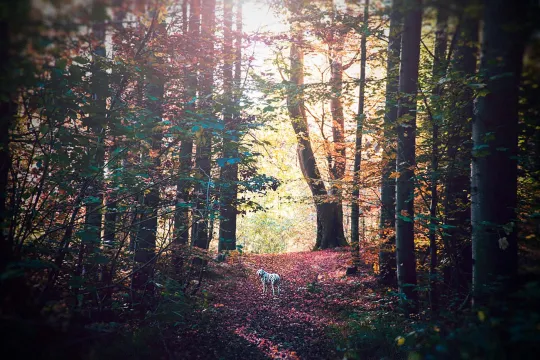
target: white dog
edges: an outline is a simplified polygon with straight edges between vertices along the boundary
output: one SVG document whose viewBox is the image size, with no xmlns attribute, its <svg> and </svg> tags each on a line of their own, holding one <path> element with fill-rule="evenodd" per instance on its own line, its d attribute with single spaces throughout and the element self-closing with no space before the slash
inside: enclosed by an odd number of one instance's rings
<svg viewBox="0 0 540 360">
<path fill-rule="evenodd" d="M 268 273 L 263 270 L 264 269 L 258 269 L 257 274 L 260 278 L 263 285 L 263 294 L 266 293 L 267 285 L 267 284 L 271 284 L 273 294 L 275 297 L 275 290 L 274 286 L 278 287 L 277 288 L 277 293 L 279 296 L 280 290 L 280 285 L 281 279 L 279 275 L 274 273 Z"/>
</svg>

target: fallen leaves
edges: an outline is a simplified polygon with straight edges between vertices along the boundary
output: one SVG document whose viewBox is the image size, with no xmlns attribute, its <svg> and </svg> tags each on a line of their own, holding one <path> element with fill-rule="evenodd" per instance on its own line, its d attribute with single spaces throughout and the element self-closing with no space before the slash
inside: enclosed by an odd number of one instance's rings
<svg viewBox="0 0 540 360">
<path fill-rule="evenodd" d="M 350 259 L 350 252 L 344 251 L 324 250 L 326 251 L 255 255 L 242 255 L 242 261 L 212 264 L 209 270 L 213 275 L 201 283 L 206 299 L 211 299 L 209 305 L 212 310 L 204 313 L 211 325 L 205 332 L 205 336 L 214 336 L 224 342 L 224 346 L 242 350 L 242 358 L 258 359 L 262 356 L 275 359 L 289 359 L 336 358 L 337 354 L 333 340 L 328 334 L 329 327 L 339 327 L 343 319 L 342 314 L 358 309 L 366 311 L 377 307 L 372 291 L 365 285 L 374 281 L 373 275 L 369 274 L 368 266 L 361 268 L 357 275 L 345 277 L 346 266 Z M 260 268 L 280 274 L 282 281 L 281 294 L 274 297 L 270 292 L 262 295 L 262 286 L 255 272 Z M 216 341 L 213 346 L 221 346 Z"/>
</svg>

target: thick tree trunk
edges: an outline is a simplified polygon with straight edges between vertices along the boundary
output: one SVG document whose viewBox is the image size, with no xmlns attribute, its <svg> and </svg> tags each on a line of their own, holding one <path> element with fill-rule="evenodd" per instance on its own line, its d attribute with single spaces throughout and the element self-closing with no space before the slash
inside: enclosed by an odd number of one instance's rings
<svg viewBox="0 0 540 360">
<path fill-rule="evenodd" d="M 341 49 L 338 48 L 333 59 L 331 61 L 331 79 L 332 97 L 330 103 L 332 118 L 333 152 L 327 157 L 333 161 L 330 165 L 330 173 L 331 183 L 329 193 L 328 200 L 334 206 L 331 206 L 335 212 L 331 227 L 329 223 L 324 227 L 338 233 L 344 233 L 343 226 L 343 211 L 342 200 L 343 192 L 340 184 L 345 174 L 346 161 L 343 106 L 342 102 L 343 82 L 343 67 L 342 62 Z M 326 241 L 321 241 L 321 248 L 333 247 L 331 245 L 325 246 Z M 324 209 L 328 208 L 325 205 Z"/>
<path fill-rule="evenodd" d="M 160 191 L 160 184 L 154 184 L 144 196 L 142 213 L 140 219 L 140 225 L 137 238 L 138 242 L 135 251 L 135 261 L 138 268 L 133 277 L 133 287 L 137 289 L 153 289 L 148 280 L 151 279 L 154 267 L 157 235 L 159 219 Z M 154 69 L 148 76 L 146 103 L 147 107 L 150 111 L 148 124 L 150 124 L 153 132 L 150 139 L 152 152 L 155 156 L 152 160 L 152 164 L 149 170 L 151 178 L 158 179 L 161 165 L 161 161 L 160 157 L 163 135 L 161 131 L 161 127 L 163 112 L 163 102 L 165 82 L 164 75 L 158 70 Z M 161 23 L 156 28 L 156 32 L 155 36 L 166 36 L 166 32 L 165 23 Z M 153 61 L 159 62 L 159 58 L 154 57 Z"/>
<path fill-rule="evenodd" d="M 193 212 L 192 243 L 196 247 L 204 249 L 208 249 L 209 245 L 208 223 L 209 219 L 210 189 L 209 187 L 212 180 L 211 173 L 212 129 L 201 129 L 201 135 L 197 137 L 196 145 L 195 166 L 195 172 L 196 182 L 194 190 L 195 200 L 195 208 Z M 201 37 L 200 61 L 201 73 L 199 104 L 200 112 L 204 118 L 214 118 L 213 109 L 213 93 L 214 79 L 213 75 L 214 67 L 214 45 L 215 17 L 215 0 L 207 0 L 202 2 Z"/>
<path fill-rule="evenodd" d="M 235 53 L 233 56 L 232 14 L 233 0 L 225 0 L 224 5 L 224 61 L 223 76 L 226 107 L 224 112 L 225 134 L 229 134 L 236 131 L 239 121 L 234 121 L 235 113 L 235 106 L 238 106 L 238 102 L 240 87 L 241 72 L 242 16 L 242 5 L 240 0 L 237 0 L 236 27 L 237 35 Z M 237 213 L 236 206 L 237 194 L 238 166 L 236 162 L 233 164 L 225 164 L 221 171 L 221 199 L 219 240 L 218 249 L 219 251 L 236 249 L 236 235 Z M 227 135 L 223 138 L 223 156 L 225 159 L 238 157 L 238 142 L 233 139 L 229 139 Z M 235 68 L 234 81 L 233 87 L 233 59 Z"/>
<path fill-rule="evenodd" d="M 355 138 L 355 146 L 353 172 L 353 186 L 351 208 L 351 244 L 353 248 L 353 267 L 356 269 L 359 264 L 360 241 L 359 228 L 359 219 L 360 213 L 359 209 L 360 201 L 359 197 L 361 184 L 360 172 L 361 168 L 362 148 L 363 128 L 364 118 L 365 88 L 367 53 L 367 34 L 363 31 L 361 41 L 361 54 L 359 94 L 359 100 L 357 116 L 357 122 Z M 366 28 L 368 27 L 369 13 L 369 0 L 365 0 L 364 9 L 364 23 Z"/>
<path fill-rule="evenodd" d="M 399 62 L 401 47 L 402 19 L 402 0 L 394 0 L 392 6 L 390 17 L 389 42 L 388 46 L 387 65 L 386 102 L 385 106 L 383 150 L 383 164 L 381 184 L 381 208 L 379 228 L 382 243 L 379 253 L 379 270 L 382 283 L 391 285 L 396 283 L 395 252 L 395 236 L 391 235 L 395 232 L 395 205 L 396 181 L 392 174 L 396 169 L 396 155 L 395 143 L 397 139 L 395 130 L 397 115 L 397 94 L 399 83 Z"/>
<path fill-rule="evenodd" d="M 154 184 L 144 196 L 142 213 L 140 219 L 140 225 L 137 237 L 138 241 L 135 252 L 135 258 L 136 266 L 143 268 L 134 274 L 133 284 L 134 288 L 141 289 L 147 285 L 152 273 L 155 254 L 158 223 L 160 195 L 160 185 Z M 147 86 L 148 100 L 147 106 L 150 110 L 153 124 L 158 125 L 162 119 L 162 106 L 164 91 L 164 80 L 161 75 L 154 71 Z M 159 154 L 161 150 L 162 136 L 162 132 L 152 133 L 151 142 L 151 148 L 155 154 Z M 156 155 L 151 171 L 155 172 L 159 171 L 161 162 L 159 155 Z M 156 178 L 157 173 L 152 176 Z"/>
<path fill-rule="evenodd" d="M 448 14 L 446 10 L 439 6 L 437 10 L 437 25 L 433 66 L 432 75 L 432 80 L 435 85 L 432 90 L 434 100 L 431 105 L 430 116 L 432 127 L 431 179 L 430 189 L 431 195 L 429 233 L 430 251 L 430 258 L 429 271 L 430 279 L 429 296 L 431 311 L 436 312 L 438 304 L 437 267 L 438 262 L 437 255 L 437 233 L 439 221 L 438 220 L 437 210 L 439 205 L 438 183 L 439 179 L 439 146 L 440 140 L 439 136 L 440 120 L 442 117 L 442 112 L 440 100 L 442 89 L 438 82 L 445 75 L 447 66 L 446 56 L 447 40 L 447 32 Z"/>
<path fill-rule="evenodd" d="M 450 259 L 450 263 L 445 272 L 445 282 L 453 289 L 468 294 L 472 278 L 471 241 L 470 192 L 473 102 L 474 96 L 472 89 L 466 86 L 461 86 L 456 89 L 457 93 L 450 94 L 455 110 L 445 126 L 449 135 L 447 149 L 448 169 L 444 178 L 444 218 L 445 228 L 443 239 L 446 254 Z M 479 19 L 475 13 L 462 9 L 461 18 L 457 35 L 456 47 L 452 55 L 449 69 L 453 77 L 464 80 L 474 75 L 476 71 L 478 45 Z M 465 1 L 461 6 L 466 7 Z"/>
<path fill-rule="evenodd" d="M 518 95 L 526 33 L 522 17 L 525 12 L 525 1 L 495 0 L 484 7 L 482 57 L 479 73 L 483 76 L 488 94 L 476 98 L 472 132 L 473 137 L 472 180 L 472 239 L 473 261 L 473 290 L 475 302 L 482 302 L 489 294 L 505 288 L 517 271 L 517 222 L 515 209 L 517 204 L 517 148 L 518 126 Z"/>
<path fill-rule="evenodd" d="M 328 202 L 328 193 L 318 168 L 310 140 L 306 111 L 303 98 L 304 74 L 304 56 L 301 44 L 303 40 L 302 31 L 297 24 L 293 24 L 292 29 L 293 39 L 290 50 L 290 87 L 287 93 L 287 106 L 293 129 L 296 135 L 298 145 L 297 152 L 300 165 L 303 175 L 311 191 L 317 215 L 317 237 L 315 247 L 322 249 L 347 245 L 343 231 L 342 210 L 335 202 Z M 292 3 L 291 8 L 292 13 L 298 10 Z"/>
<path fill-rule="evenodd" d="M 324 204 L 319 211 L 323 212 L 322 224 L 324 229 L 333 233 L 340 233 L 344 234 L 343 223 L 342 188 L 340 184 L 345 174 L 346 164 L 346 150 L 344 125 L 344 113 L 342 100 L 343 94 L 343 68 L 342 59 L 343 45 L 342 47 L 343 38 L 339 33 L 340 29 L 338 27 L 333 43 L 329 46 L 331 47 L 330 58 L 330 69 L 331 75 L 330 82 L 331 92 L 330 107 L 332 118 L 332 126 L 333 148 L 332 152 L 326 155 L 330 159 L 329 168 L 331 183 L 327 200 L 330 204 Z M 323 234 L 320 247 L 324 248 L 336 246 L 327 242 L 329 239 Z M 331 219 L 326 219 L 328 210 L 335 212 Z"/>
<path fill-rule="evenodd" d="M 396 170 L 398 174 L 396 190 L 396 251 L 398 286 L 401 293 L 405 295 L 405 300 L 404 304 L 407 311 L 414 312 L 417 306 L 416 301 L 417 297 L 416 288 L 416 268 L 414 234 L 414 204 L 415 170 L 416 117 L 420 45 L 422 17 L 422 0 L 404 0 L 404 27 L 402 37 L 399 89 L 400 97 L 398 104 L 398 115 L 399 123 L 397 127 L 398 140 L 397 144 L 397 163 Z"/>
<path fill-rule="evenodd" d="M 174 234 L 175 242 L 180 245 L 186 245 L 189 239 L 190 219 L 189 205 L 190 203 L 190 189 L 191 185 L 190 172 L 193 161 L 193 141 L 190 134 L 186 134 L 181 142 L 179 155 L 180 159 L 179 178 L 176 188 L 176 198 L 174 228 Z M 187 126 L 190 130 L 193 121 L 191 114 L 195 112 L 198 83 L 198 67 L 196 59 L 199 56 L 196 50 L 199 45 L 201 17 L 201 0 L 189 0 L 190 10 L 188 26 L 182 30 L 188 34 L 185 45 L 185 51 L 192 61 L 190 66 L 185 68 L 185 83 L 186 91 L 185 100 L 189 103 L 185 105 L 188 111 L 185 111 Z"/>
</svg>

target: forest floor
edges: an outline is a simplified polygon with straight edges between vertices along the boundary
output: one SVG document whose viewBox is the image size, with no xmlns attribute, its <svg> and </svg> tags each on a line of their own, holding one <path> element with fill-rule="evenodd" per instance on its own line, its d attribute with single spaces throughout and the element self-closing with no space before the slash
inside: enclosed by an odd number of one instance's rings
<svg viewBox="0 0 540 360">
<path fill-rule="evenodd" d="M 204 306 L 198 313 L 198 326 L 179 336 L 176 344 L 168 344 L 174 351 L 173 358 L 209 359 L 340 359 L 338 345 L 332 341 L 337 332 L 343 331 L 343 321 L 354 311 L 368 311 L 376 309 L 379 295 L 374 291 L 375 279 L 368 266 L 361 266 L 357 274 L 346 276 L 346 268 L 350 261 L 350 252 L 343 250 L 326 250 L 324 251 L 266 255 L 247 255 L 221 263 L 213 263 L 209 268 L 207 277 L 201 287 L 200 296 Z M 266 294 L 262 294 L 262 286 L 256 272 L 259 268 L 279 274 L 282 279 L 281 294 L 273 296 L 271 290 Z"/>
</svg>

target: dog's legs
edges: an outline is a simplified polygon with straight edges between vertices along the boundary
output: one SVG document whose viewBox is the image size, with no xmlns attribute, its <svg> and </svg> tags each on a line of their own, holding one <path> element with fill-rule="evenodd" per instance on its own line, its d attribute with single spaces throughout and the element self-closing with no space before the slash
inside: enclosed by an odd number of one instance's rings
<svg viewBox="0 0 540 360">
<path fill-rule="evenodd" d="M 263 279 L 261 279 L 261 280 L 263 287 L 263 294 L 267 293 L 266 292 L 266 285 Z"/>
<path fill-rule="evenodd" d="M 273 296 L 275 296 L 274 283 L 273 282 L 271 283 Z"/>
</svg>

